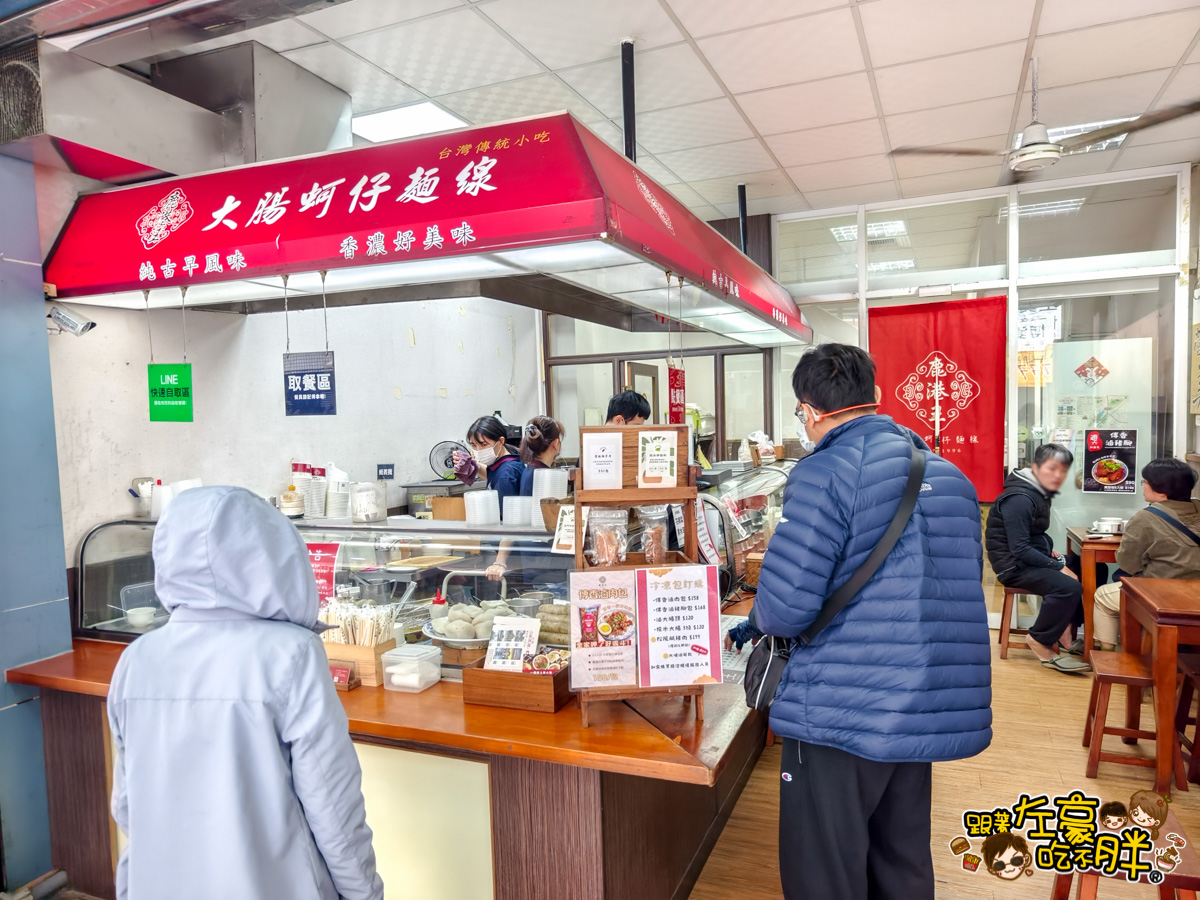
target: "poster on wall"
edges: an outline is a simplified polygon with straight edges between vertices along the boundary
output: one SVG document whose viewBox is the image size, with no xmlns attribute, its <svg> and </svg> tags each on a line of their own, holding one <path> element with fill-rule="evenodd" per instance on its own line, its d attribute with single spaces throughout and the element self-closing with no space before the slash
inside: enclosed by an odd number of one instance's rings
<svg viewBox="0 0 1200 900">
<path fill-rule="evenodd" d="M 637 569 L 639 683 L 643 688 L 722 682 L 722 638 L 717 567 L 694 566 Z"/>
<path fill-rule="evenodd" d="M 302 353 L 284 353 L 283 360 L 285 399 L 285 412 L 287 416 L 336 415 L 337 410 L 336 397 L 335 362 L 333 350 Z"/>
<path fill-rule="evenodd" d="M 1084 493 L 1135 494 L 1136 482 L 1137 430 L 1091 430 L 1086 433 L 1084 458 L 1083 489 Z"/>
<path fill-rule="evenodd" d="M 869 334 L 883 400 L 880 410 L 922 437 L 931 448 L 955 464 L 973 482 L 981 502 L 992 502 L 1002 489 L 1004 460 L 1005 406 L 1006 296 L 875 309 L 869 311 Z"/>
<path fill-rule="evenodd" d="M 179 364 L 148 364 L 149 418 L 150 422 L 193 422 L 192 374 L 190 362 Z"/>
</svg>

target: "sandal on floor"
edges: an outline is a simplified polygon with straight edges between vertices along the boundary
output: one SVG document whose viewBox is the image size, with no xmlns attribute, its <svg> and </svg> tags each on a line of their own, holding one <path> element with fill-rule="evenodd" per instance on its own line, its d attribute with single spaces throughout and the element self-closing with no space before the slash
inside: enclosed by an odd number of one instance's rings
<svg viewBox="0 0 1200 900">
<path fill-rule="evenodd" d="M 1076 638 L 1069 647 L 1063 648 L 1065 653 L 1075 657 L 1082 657 L 1083 655 L 1084 643 L 1082 638 Z M 1062 645 L 1060 642 L 1060 648 Z"/>
<path fill-rule="evenodd" d="M 1041 661 L 1041 665 L 1066 674 L 1081 675 L 1091 671 L 1091 666 L 1087 663 L 1068 654 L 1061 654 L 1051 659 Z"/>
</svg>

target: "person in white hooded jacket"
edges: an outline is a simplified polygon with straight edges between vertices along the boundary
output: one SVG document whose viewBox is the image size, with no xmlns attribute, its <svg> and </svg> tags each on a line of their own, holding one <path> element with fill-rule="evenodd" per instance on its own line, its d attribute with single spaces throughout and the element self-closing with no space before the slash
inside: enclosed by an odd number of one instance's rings
<svg viewBox="0 0 1200 900">
<path fill-rule="evenodd" d="M 201 487 L 179 494 L 157 525 L 153 542 L 156 594 L 172 617 L 163 627 L 136 640 L 122 654 L 108 693 L 108 716 L 116 747 L 111 815 L 129 840 L 119 860 L 116 889 L 119 900 L 193 899 L 381 900 L 384 894 L 366 821 L 359 765 L 317 633 L 318 595 L 305 544 L 291 523 L 264 500 L 239 487 Z"/>
</svg>

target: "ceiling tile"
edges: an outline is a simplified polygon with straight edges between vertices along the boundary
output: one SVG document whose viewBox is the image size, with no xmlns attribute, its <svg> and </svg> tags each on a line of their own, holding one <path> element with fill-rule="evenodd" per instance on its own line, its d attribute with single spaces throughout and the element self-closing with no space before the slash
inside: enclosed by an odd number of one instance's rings
<svg viewBox="0 0 1200 900">
<path fill-rule="evenodd" d="M 1125 0 L 1088 0 L 1084 3 L 1077 0 L 1044 0 L 1038 28 L 1039 35 L 1084 28 L 1137 17 L 1141 17 L 1188 8 L 1196 5 L 1195 0 L 1139 0 L 1135 5 Z"/>
<path fill-rule="evenodd" d="M 838 160 L 797 167 L 791 167 L 786 170 L 802 192 L 806 193 L 863 184 L 871 184 L 886 181 L 893 176 L 890 158 L 884 154 L 853 159 Z"/>
<path fill-rule="evenodd" d="M 1009 0 L 999 3 L 994 0 L 890 0 L 860 5 L 860 12 L 873 66 L 877 68 L 942 55 L 983 48 L 1014 41 L 1025 41 L 1029 35 L 1035 0 Z"/>
<path fill-rule="evenodd" d="M 705 222 L 715 221 L 726 217 L 720 210 L 713 206 L 706 204 L 698 207 L 690 207 L 689 210 L 700 219 Z"/>
<path fill-rule="evenodd" d="M 1103 121 L 1115 118 L 1138 115 L 1147 110 L 1171 71 L 1166 69 L 1060 87 L 1039 90 L 1039 119 L 1052 127 Z M 1018 129 L 1022 128 L 1032 117 L 1031 92 L 1025 91 L 1018 119 Z"/>
<path fill-rule="evenodd" d="M 674 184 L 667 189 L 674 197 L 686 206 L 699 206 L 707 204 L 707 200 L 689 185 L 685 184 Z"/>
<path fill-rule="evenodd" d="M 761 134 L 777 134 L 873 118 L 877 113 L 868 77 L 865 72 L 818 81 L 738 95 L 735 99 Z"/>
<path fill-rule="evenodd" d="M 624 141 L 622 129 L 607 119 L 594 122 L 587 123 L 586 127 L 592 131 L 607 144 L 623 153 Z"/>
<path fill-rule="evenodd" d="M 1013 98 L 1009 96 L 910 113 L 888 116 L 884 122 L 892 147 L 911 146 L 926 146 L 954 143 L 975 145 L 974 141 L 982 141 L 989 136 L 1006 133 L 1010 126 Z M 1002 149 L 1005 143 L 994 145 L 994 149 Z M 982 142 L 980 146 L 992 146 Z"/>
<path fill-rule="evenodd" d="M 1195 162 L 1200 160 L 1200 139 L 1187 140 L 1132 147 L 1123 151 L 1116 163 L 1115 170 L 1123 170 L 1181 163 Z"/>
<path fill-rule="evenodd" d="M 1052 87 L 1159 69 L 1176 64 L 1200 27 L 1200 8 L 1074 31 L 1037 37 L 1033 53 L 1039 58 L 1039 75 L 1041 87 Z"/>
<path fill-rule="evenodd" d="M 705 200 L 715 205 L 737 202 L 737 184 L 746 183 L 748 200 L 780 195 L 794 192 L 794 187 L 782 171 L 774 168 L 760 172 L 690 182 L 690 186 L 701 194 Z"/>
<path fill-rule="evenodd" d="M 421 94 L 337 45 L 328 43 L 283 54 L 302 67 L 350 94 L 354 113 L 358 114 L 390 108 L 422 99 Z"/>
<path fill-rule="evenodd" d="M 872 118 L 863 121 L 774 135 L 765 139 L 769 147 L 784 166 L 797 166 L 881 153 L 886 150 L 878 119 Z"/>
<path fill-rule="evenodd" d="M 944 156 L 918 156 L 902 155 L 895 158 L 897 170 L 900 178 L 905 179 L 977 168 L 993 167 L 1001 164 L 1004 158 L 1000 156 L 993 157 L 965 156 L 958 157 Z M 1008 140 L 1007 135 L 997 135 L 990 137 L 971 141 L 971 146 L 1001 150 L 1005 148 Z M 955 145 L 941 145 L 949 148 Z"/>
<path fill-rule="evenodd" d="M 450 110 L 476 124 L 537 115 L 566 109 L 584 122 L 593 122 L 605 118 L 596 109 L 582 100 L 552 75 L 546 74 L 457 93 L 440 96 L 436 100 Z"/>
<path fill-rule="evenodd" d="M 1001 96 L 1012 97 L 1019 83 L 1025 48 L 1025 43 L 1014 43 L 950 56 L 876 70 L 876 80 L 883 110 L 887 115 Z"/>
<path fill-rule="evenodd" d="M 734 105 L 724 97 L 670 109 L 637 115 L 637 138 L 653 153 L 666 152 L 717 143 L 722 143 L 752 137 L 752 132 Z"/>
<path fill-rule="evenodd" d="M 1166 88 L 1156 108 L 1163 108 L 1184 103 L 1200 97 L 1200 64 L 1194 63 L 1182 67 L 1174 74 Z"/>
<path fill-rule="evenodd" d="M 864 62 L 850 9 L 838 9 L 822 13 L 698 40 L 698 46 L 730 90 L 735 93 L 812 80 L 864 70 Z"/>
<path fill-rule="evenodd" d="M 806 211 L 812 208 L 798 192 L 774 197 L 747 200 L 747 216 L 766 215 L 779 215 Z M 725 218 L 736 218 L 738 214 L 738 206 L 737 202 L 717 204 L 718 209 Z"/>
<path fill-rule="evenodd" d="M 637 109 L 645 112 L 719 97 L 723 92 L 688 44 L 679 44 L 637 54 L 635 68 L 635 84 Z M 608 116 L 620 117 L 622 111 L 621 70 L 619 59 L 615 58 L 603 62 L 559 71 L 559 75 L 586 99 Z"/>
<path fill-rule="evenodd" d="M 773 161 L 759 141 L 751 139 L 724 144 L 660 154 L 658 159 L 685 181 L 690 182 L 699 180 L 743 173 L 765 171 L 773 166 Z"/>
<path fill-rule="evenodd" d="M 279 53 L 320 43 L 324 37 L 299 24 L 295 19 L 284 19 L 272 23 L 228 34 L 188 46 L 184 52 L 188 55 L 194 54 L 251 41 L 256 41 Z"/>
<path fill-rule="evenodd" d="M 338 5 L 299 17 L 299 21 L 306 23 L 333 38 L 341 38 L 461 6 L 458 0 L 382 0 L 349 0 Z"/>
<path fill-rule="evenodd" d="M 658 3 L 641 0 L 606 0 L 602 2 L 572 3 L 567 11 L 560 0 L 497 0 L 492 3 L 480 6 L 480 10 L 549 67 L 555 69 L 619 56 L 621 40 L 632 37 L 635 41 L 635 68 L 637 51 L 660 46 L 682 40 L 682 35 Z"/>
<path fill-rule="evenodd" d="M 1104 151 L 1069 155 L 1060 158 L 1058 162 L 1048 169 L 1043 170 L 1042 178 L 1051 178 L 1056 179 L 1081 176 L 1097 175 L 1108 171 L 1117 157 L 1116 151 Z"/>
<path fill-rule="evenodd" d="M 653 156 L 639 152 L 636 165 L 653 180 L 660 185 L 678 183 L 678 177 Z"/>
<path fill-rule="evenodd" d="M 343 44 L 410 85 L 432 96 L 455 92 L 538 73 L 541 68 L 472 10 L 465 10 L 393 26 L 343 40 Z"/>
<path fill-rule="evenodd" d="M 865 203 L 881 202 L 900 198 L 893 180 L 875 184 L 855 186 L 824 191 L 805 192 L 805 197 L 813 209 L 827 209 Z"/>
<path fill-rule="evenodd" d="M 904 197 L 908 198 L 979 189 L 998 186 L 1004 170 L 998 162 L 994 168 L 976 169 L 910 178 L 901 180 L 901 187 Z"/>
<path fill-rule="evenodd" d="M 1136 133 L 1127 139 L 1126 146 L 1143 146 L 1148 144 L 1184 140 L 1200 137 L 1200 115 L 1194 114 L 1177 120 L 1152 127 Z M 1155 109 L 1161 109 L 1184 103 L 1193 100 L 1200 95 L 1200 64 L 1191 64 L 1180 68 L 1167 86 Z"/>
<path fill-rule="evenodd" d="M 741 0 L 735 4 L 725 0 L 667 0 L 670 6 L 693 37 L 698 37 L 758 25 L 847 5 L 847 0 Z"/>
</svg>

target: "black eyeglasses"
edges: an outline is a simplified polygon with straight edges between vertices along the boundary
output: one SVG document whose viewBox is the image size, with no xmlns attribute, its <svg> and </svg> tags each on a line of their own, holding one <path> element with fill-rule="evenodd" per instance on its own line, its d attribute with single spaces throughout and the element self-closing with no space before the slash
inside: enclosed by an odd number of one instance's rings
<svg viewBox="0 0 1200 900">
<path fill-rule="evenodd" d="M 1025 864 L 1025 858 L 1021 855 L 1017 855 L 1007 862 L 998 858 L 993 863 L 993 868 L 997 871 L 1003 871 L 1006 867 L 1023 868 Z"/>
</svg>

